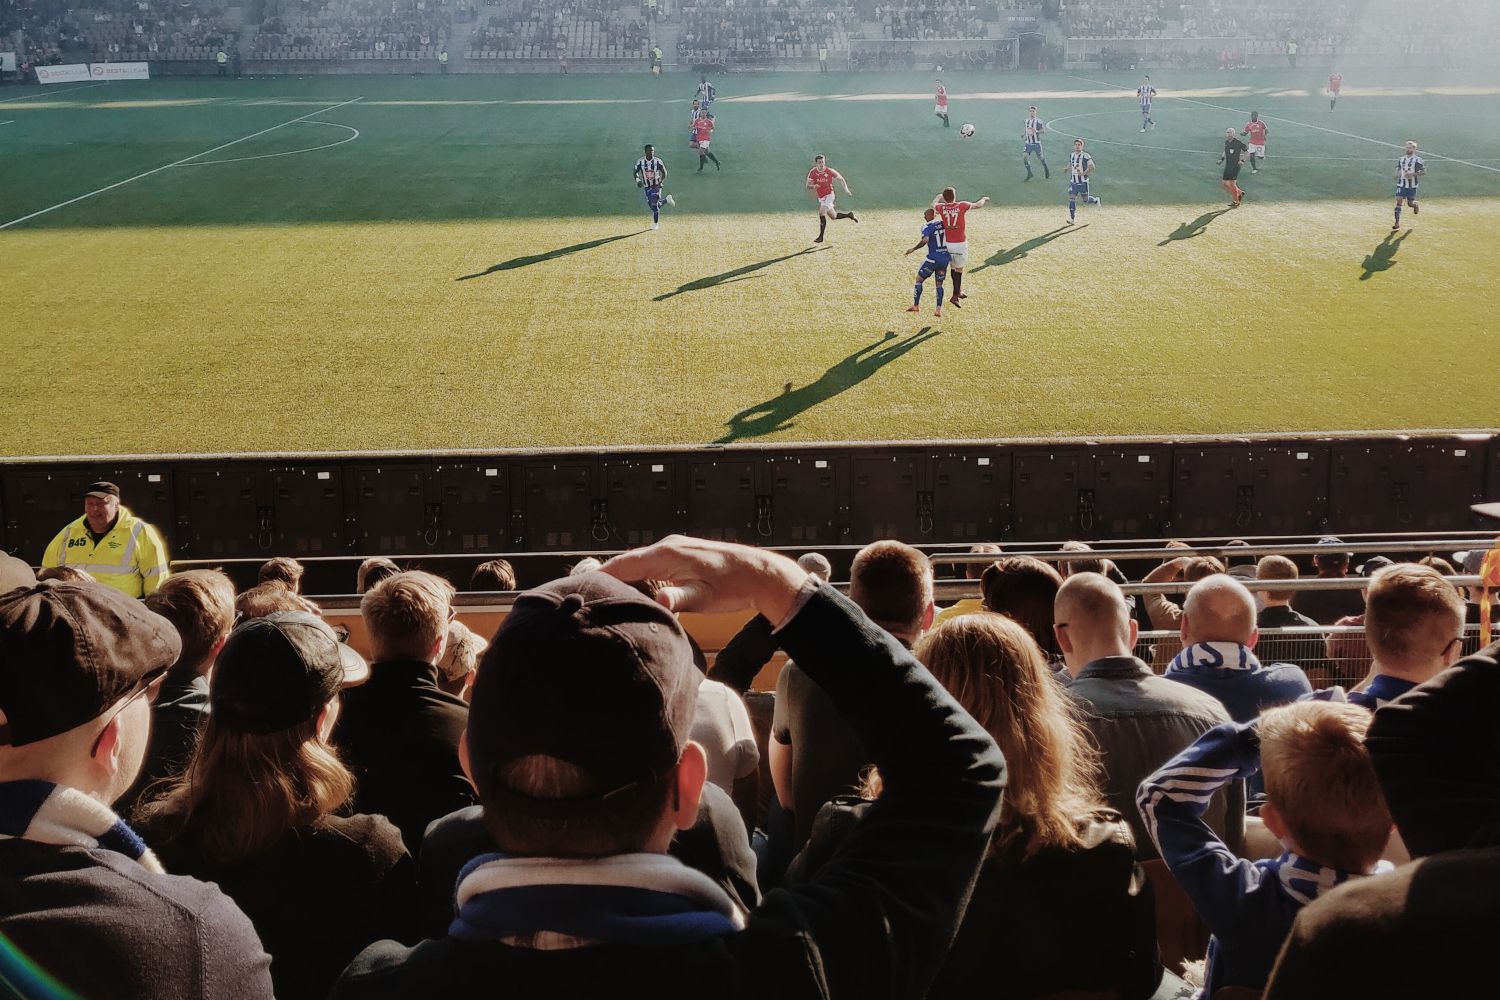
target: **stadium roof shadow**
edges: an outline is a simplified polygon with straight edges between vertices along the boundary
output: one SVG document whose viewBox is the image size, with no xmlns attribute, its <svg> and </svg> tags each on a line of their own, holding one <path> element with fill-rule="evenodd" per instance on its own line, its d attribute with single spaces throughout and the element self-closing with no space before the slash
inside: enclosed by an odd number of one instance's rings
<svg viewBox="0 0 1500 1000">
<path fill-rule="evenodd" d="M 495 273 L 523 267 L 594 248 L 640 234 L 643 230 L 635 232 L 616 235 L 565 247 L 539 254 L 514 258 L 491 266 L 484 271 L 457 277 L 454 281 L 463 281 L 487 276 Z"/>
<path fill-rule="evenodd" d="M 727 432 L 713 443 L 727 444 L 776 432 L 795 426 L 793 418 L 861 383 L 882 368 L 923 343 L 940 335 L 940 331 L 925 326 L 901 340 L 894 331 L 889 331 L 880 339 L 860 349 L 832 366 L 813 382 L 797 389 L 788 381 L 781 393 L 736 413 L 726 422 Z"/>
<path fill-rule="evenodd" d="M 808 247 L 794 253 L 761 261 L 717 274 L 697 279 L 679 286 L 677 289 L 654 297 L 653 301 L 662 301 L 687 292 L 708 289 L 724 283 L 739 280 L 755 271 L 808 254 L 831 248 L 826 245 L 815 247 Z"/>
<path fill-rule="evenodd" d="M 1191 222 L 1185 222 L 1181 224 L 1161 242 L 1157 246 L 1169 246 L 1172 242 L 1188 240 L 1203 234 L 1214 220 L 1230 211 L 1227 207 L 1203 214 Z"/>
<path fill-rule="evenodd" d="M 1374 274 L 1388 270 L 1396 266 L 1397 262 L 1394 258 L 1401 244 L 1413 232 L 1408 229 L 1397 236 L 1393 229 L 1362 262 L 1362 271 L 1359 280 L 1368 281 Z"/>
</svg>

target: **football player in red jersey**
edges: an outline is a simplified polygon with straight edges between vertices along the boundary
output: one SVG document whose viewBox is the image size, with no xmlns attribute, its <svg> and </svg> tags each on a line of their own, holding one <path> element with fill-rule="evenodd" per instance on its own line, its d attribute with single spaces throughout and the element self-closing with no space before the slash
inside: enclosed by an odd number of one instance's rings
<svg viewBox="0 0 1500 1000">
<path fill-rule="evenodd" d="M 1328 77 L 1328 91 L 1330 98 L 1330 113 L 1334 110 L 1340 94 L 1343 79 L 1341 74 L 1336 70 Z"/>
<path fill-rule="evenodd" d="M 712 114 L 706 114 L 695 120 L 692 125 L 694 137 L 694 145 L 698 152 L 699 162 L 698 172 L 703 172 L 707 161 L 711 160 L 718 171 L 721 166 L 715 155 L 710 150 L 710 135 L 715 126 L 715 122 Z"/>
<path fill-rule="evenodd" d="M 1257 157 L 1263 160 L 1266 156 L 1266 144 L 1267 128 L 1264 122 L 1260 120 L 1258 112 L 1252 112 L 1250 119 L 1242 128 L 1241 135 L 1248 137 L 1248 147 L 1249 161 L 1252 168 L 1252 174 L 1258 172 Z"/>
<path fill-rule="evenodd" d="M 955 308 L 960 308 L 960 300 L 968 297 L 961 292 L 963 269 L 966 263 L 967 246 L 966 229 L 966 216 L 969 211 L 982 209 L 990 200 L 987 195 L 975 202 L 957 201 L 955 188 L 947 187 L 934 200 L 932 206 L 943 223 L 953 282 L 953 292 L 949 303 Z"/>
<path fill-rule="evenodd" d="M 818 201 L 820 227 L 819 234 L 813 242 L 818 243 L 823 242 L 826 229 L 826 222 L 831 218 L 837 220 L 846 218 L 859 223 L 853 212 L 836 212 L 834 205 L 834 182 L 841 184 L 846 194 L 852 195 L 852 192 L 843 176 L 836 170 L 827 166 L 824 154 L 816 154 L 812 168 L 807 175 L 806 188 L 813 192 Z"/>
</svg>

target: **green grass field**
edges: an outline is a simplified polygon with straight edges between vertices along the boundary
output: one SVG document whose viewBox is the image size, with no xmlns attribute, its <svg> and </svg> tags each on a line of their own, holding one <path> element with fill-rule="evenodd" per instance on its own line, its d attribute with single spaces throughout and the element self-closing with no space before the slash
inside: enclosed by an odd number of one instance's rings
<svg viewBox="0 0 1500 1000">
<path fill-rule="evenodd" d="M 1318 92 L 1323 73 L 1153 74 L 1159 127 L 1144 135 L 1126 76 L 948 75 L 955 128 L 945 130 L 931 114 L 931 74 L 723 77 L 713 146 L 725 169 L 700 175 L 685 141 L 689 76 L 336 78 L 160 81 L 0 91 L 0 304 L 6 328 L 0 453 L 41 454 L 539 447 L 578 445 L 1421 429 L 1500 426 L 1500 385 L 1488 360 L 1500 259 L 1500 89 L 1444 75 L 1363 89 L 1353 73 L 1335 115 Z M 965 308 L 908 315 L 921 209 L 944 183 L 996 203 L 972 217 Z M 1245 171 L 1246 207 L 1226 212 L 1215 163 L 1225 126 L 1241 126 L 1252 108 L 1268 119 L 1270 161 L 1257 176 Z M 831 243 L 815 248 L 816 216 L 802 177 L 819 150 L 849 179 L 861 222 L 830 225 Z M 1396 143 L 1417 137 L 1428 160 L 1422 215 L 1390 234 Z M 1103 202 L 1068 229 L 1060 168 L 1073 135 L 1088 138 Z M 654 233 L 629 175 L 644 140 L 659 146 L 678 204 Z M 1018 129 L 1030 102 L 1051 122 L 1052 180 L 1023 182 Z"/>
</svg>

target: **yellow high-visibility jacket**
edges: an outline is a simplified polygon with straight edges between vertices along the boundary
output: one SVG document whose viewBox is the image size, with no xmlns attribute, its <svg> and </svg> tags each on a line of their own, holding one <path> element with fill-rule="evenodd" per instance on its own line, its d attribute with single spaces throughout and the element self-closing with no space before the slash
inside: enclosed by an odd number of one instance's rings
<svg viewBox="0 0 1500 1000">
<path fill-rule="evenodd" d="M 169 575 L 167 548 L 158 531 L 151 525 L 121 505 L 115 526 L 95 544 L 83 517 L 71 522 L 48 545 L 42 560 L 43 568 L 66 565 L 89 572 L 99 582 L 115 588 L 129 596 L 138 598 L 151 594 Z"/>
</svg>

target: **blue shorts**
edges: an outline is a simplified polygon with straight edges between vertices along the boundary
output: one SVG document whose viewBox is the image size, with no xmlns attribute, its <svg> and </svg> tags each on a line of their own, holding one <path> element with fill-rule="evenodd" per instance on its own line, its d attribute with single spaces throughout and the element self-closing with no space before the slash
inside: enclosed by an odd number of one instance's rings
<svg viewBox="0 0 1500 1000">
<path fill-rule="evenodd" d="M 936 260 L 930 257 L 924 261 L 918 272 L 918 280 L 924 280 L 930 276 L 936 275 L 939 282 L 943 281 L 950 263 L 950 258 L 945 254 L 942 259 Z"/>
<path fill-rule="evenodd" d="M 1418 196 L 1418 188 L 1415 186 L 1397 186 L 1395 196 L 1397 199 L 1416 200 Z"/>
<path fill-rule="evenodd" d="M 644 190 L 645 201 L 648 208 L 655 209 L 659 207 L 662 203 L 662 193 L 660 185 L 654 186 L 647 186 Z"/>
<path fill-rule="evenodd" d="M 1141 104 L 1141 110 L 1143 114 L 1148 114 L 1152 111 L 1152 106 L 1150 102 L 1146 102 Z"/>
<path fill-rule="evenodd" d="M 1024 142 L 1023 154 L 1035 153 L 1040 156 L 1043 152 L 1041 143 L 1037 142 Z"/>
<path fill-rule="evenodd" d="M 1082 181 L 1071 181 L 1069 187 L 1069 192 L 1070 196 L 1081 196 L 1085 197 L 1089 196 L 1089 180 Z"/>
</svg>

